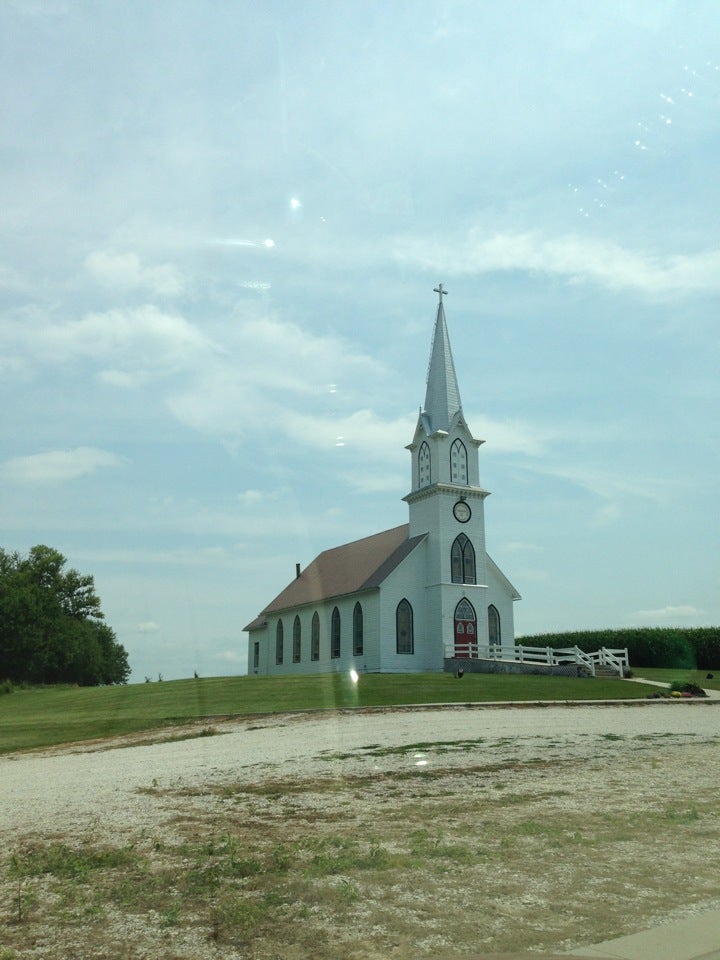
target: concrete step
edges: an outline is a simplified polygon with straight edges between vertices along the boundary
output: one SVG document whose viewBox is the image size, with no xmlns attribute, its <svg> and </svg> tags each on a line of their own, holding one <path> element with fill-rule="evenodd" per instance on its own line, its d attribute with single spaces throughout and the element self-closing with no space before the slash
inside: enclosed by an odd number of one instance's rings
<svg viewBox="0 0 720 960">
<path fill-rule="evenodd" d="M 599 665 L 595 667 L 595 678 L 618 679 L 620 674 L 615 670 L 613 668 Z M 586 667 L 579 667 L 579 675 L 588 677 L 592 675 Z"/>
</svg>

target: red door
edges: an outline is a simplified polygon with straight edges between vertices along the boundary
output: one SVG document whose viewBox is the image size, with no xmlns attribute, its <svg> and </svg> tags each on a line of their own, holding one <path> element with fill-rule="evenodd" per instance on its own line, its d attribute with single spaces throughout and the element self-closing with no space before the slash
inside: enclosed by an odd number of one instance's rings
<svg viewBox="0 0 720 960">
<path fill-rule="evenodd" d="M 455 618 L 455 657 L 460 658 L 477 658 L 477 648 L 476 641 L 475 622 L 471 620 L 463 620 Z"/>
</svg>

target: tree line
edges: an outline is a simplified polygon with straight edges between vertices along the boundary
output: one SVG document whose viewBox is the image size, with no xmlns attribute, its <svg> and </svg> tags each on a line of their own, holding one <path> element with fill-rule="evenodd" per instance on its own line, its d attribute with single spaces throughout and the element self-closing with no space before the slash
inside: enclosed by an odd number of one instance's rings
<svg viewBox="0 0 720 960">
<path fill-rule="evenodd" d="M 44 545 L 36 545 L 25 555 L 0 549 L 0 679 L 18 683 L 54 684 L 71 683 L 86 686 L 126 683 L 130 672 L 127 653 L 105 621 L 92 576 L 80 574 L 76 569 L 65 569 L 67 560 L 59 551 Z"/>
</svg>

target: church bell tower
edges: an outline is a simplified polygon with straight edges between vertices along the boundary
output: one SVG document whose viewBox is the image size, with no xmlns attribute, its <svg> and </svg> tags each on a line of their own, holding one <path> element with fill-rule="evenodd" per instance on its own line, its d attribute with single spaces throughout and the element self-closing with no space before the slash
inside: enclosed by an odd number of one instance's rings
<svg viewBox="0 0 720 960">
<path fill-rule="evenodd" d="M 407 447 L 412 457 L 411 492 L 404 498 L 409 508 L 409 537 L 427 534 L 427 597 L 428 625 L 434 637 L 441 638 L 445 657 L 463 649 L 463 643 L 488 644 L 488 591 L 484 512 L 484 500 L 489 494 L 479 483 L 478 449 L 483 441 L 474 438 L 464 418 L 443 303 L 447 292 L 440 283 L 435 290 L 439 298 L 432 343 L 424 407 L 420 410 L 413 440 Z"/>
</svg>

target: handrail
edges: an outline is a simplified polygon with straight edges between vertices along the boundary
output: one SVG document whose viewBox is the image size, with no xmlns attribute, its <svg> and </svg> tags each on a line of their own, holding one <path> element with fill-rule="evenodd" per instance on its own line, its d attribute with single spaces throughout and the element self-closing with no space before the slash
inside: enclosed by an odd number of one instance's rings
<svg viewBox="0 0 720 960">
<path fill-rule="evenodd" d="M 580 664 L 588 669 L 593 677 L 596 675 L 594 658 L 582 651 L 576 646 L 574 650 L 576 661 L 579 665 Z"/>
<path fill-rule="evenodd" d="M 625 669 L 629 667 L 629 658 L 627 648 L 623 649 L 609 649 L 604 647 L 599 651 L 601 658 L 601 663 L 607 665 L 616 670 L 621 678 L 624 678 Z"/>
</svg>

